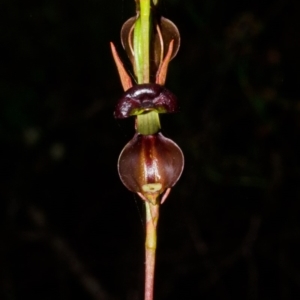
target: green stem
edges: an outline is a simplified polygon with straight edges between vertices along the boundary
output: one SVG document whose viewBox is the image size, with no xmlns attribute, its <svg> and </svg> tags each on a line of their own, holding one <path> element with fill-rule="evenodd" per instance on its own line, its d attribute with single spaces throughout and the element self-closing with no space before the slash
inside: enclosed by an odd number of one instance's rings
<svg viewBox="0 0 300 300">
<path fill-rule="evenodd" d="M 145 135 L 149 135 L 157 133 L 161 128 L 160 122 L 159 115 L 157 111 L 151 111 L 140 115 L 137 115 L 137 131 L 141 134 Z"/>
<path fill-rule="evenodd" d="M 141 0 L 137 3 L 137 7 L 139 7 L 139 15 L 135 23 L 134 32 L 134 56 L 135 62 L 134 66 L 135 74 L 137 78 L 139 84 L 145 83 L 149 83 L 150 79 L 150 34 L 151 12 L 151 0 Z M 158 112 L 151 112 L 140 115 L 137 116 L 137 132 L 138 132 L 144 135 L 154 134 L 160 130 L 160 124 Z"/>
<path fill-rule="evenodd" d="M 133 42 L 135 63 L 134 66 L 134 70 L 139 84 L 149 83 L 150 79 L 150 26 L 151 0 L 139 0 L 139 3 L 137 0 L 137 8 L 139 7 L 140 11 L 134 27 L 134 35 Z M 157 225 L 159 214 L 159 202 L 155 200 L 152 204 L 149 198 L 149 201 L 145 200 L 146 216 L 146 229 L 145 252 L 145 296 L 144 300 L 153 300 L 154 283 L 155 263 L 157 232 Z M 154 111 L 137 116 L 137 131 L 147 135 L 156 133 L 160 129 L 160 125 L 158 113 Z"/>
<path fill-rule="evenodd" d="M 150 73 L 150 55 L 149 57 L 150 42 L 150 0 L 140 0 L 140 5 L 141 3 L 140 10 L 141 26 L 142 42 L 144 59 L 143 70 L 143 83 L 149 83 Z"/>
<path fill-rule="evenodd" d="M 159 204 L 154 205 L 145 200 L 146 214 L 146 235 L 145 250 L 146 254 L 145 269 L 145 295 L 144 300 L 153 300 L 154 286 L 155 260 L 156 247 L 157 237 L 157 226 L 159 215 Z"/>
<path fill-rule="evenodd" d="M 141 22 L 140 17 L 136 20 L 134 28 L 134 38 L 133 42 L 134 52 L 134 71 L 137 78 L 138 83 L 143 83 L 143 71 L 142 67 L 144 62 L 143 59 L 143 52 L 141 40 Z"/>
<path fill-rule="evenodd" d="M 150 77 L 150 62 L 149 57 L 150 57 L 149 53 L 150 39 L 150 14 L 151 10 L 150 5 L 150 0 L 140 0 L 140 11 L 138 19 L 136 21 L 134 31 L 134 47 L 135 67 L 135 71 L 137 78 L 139 84 L 144 83 L 149 83 Z"/>
</svg>

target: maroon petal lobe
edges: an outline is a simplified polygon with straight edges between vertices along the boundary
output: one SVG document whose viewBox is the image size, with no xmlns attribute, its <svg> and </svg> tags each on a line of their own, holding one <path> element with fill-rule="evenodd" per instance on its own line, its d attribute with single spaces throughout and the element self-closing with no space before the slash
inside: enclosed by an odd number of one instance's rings
<svg viewBox="0 0 300 300">
<path fill-rule="evenodd" d="M 137 115 L 151 110 L 155 110 L 160 113 L 172 113 L 178 111 L 178 108 L 176 96 L 163 86 L 153 83 L 149 83 L 143 84 L 136 85 L 126 91 L 118 102 L 116 107 L 114 113 L 115 118 L 126 118 L 133 115 Z"/>
<path fill-rule="evenodd" d="M 180 34 L 177 27 L 173 22 L 166 18 L 162 17 L 157 17 L 154 21 L 152 29 L 152 35 L 151 37 L 152 41 L 151 45 L 150 54 L 152 61 L 156 67 L 154 74 L 157 70 L 162 61 L 161 56 L 161 51 L 163 58 L 167 52 L 168 46 L 173 39 L 174 41 L 174 45 L 172 53 L 170 59 L 173 59 L 176 55 L 179 49 L 180 45 Z M 133 33 L 136 17 L 132 17 L 123 24 L 120 35 L 122 44 L 132 64 L 134 64 L 133 39 Z M 159 27 L 161 38 L 157 30 L 157 26 Z"/>
<path fill-rule="evenodd" d="M 147 195 L 155 194 L 157 197 L 167 189 L 173 187 L 180 177 L 182 173 L 184 165 L 184 157 L 182 152 L 178 145 L 171 140 L 165 137 L 160 133 L 152 135 L 144 135 L 136 134 L 133 138 L 124 148 L 119 156 L 118 165 L 118 170 L 120 178 L 123 183 L 130 191 L 141 194 L 148 199 Z"/>
</svg>

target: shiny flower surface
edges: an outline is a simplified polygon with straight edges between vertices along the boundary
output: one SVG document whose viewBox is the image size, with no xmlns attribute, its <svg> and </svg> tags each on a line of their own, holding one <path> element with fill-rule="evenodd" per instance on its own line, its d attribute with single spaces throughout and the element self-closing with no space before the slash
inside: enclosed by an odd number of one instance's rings
<svg viewBox="0 0 300 300">
<path fill-rule="evenodd" d="M 168 90 L 163 86 L 153 83 L 146 84 L 142 84 L 136 85 L 131 88 L 124 93 L 123 97 L 119 100 L 114 113 L 115 118 L 126 118 L 133 115 L 137 115 L 151 110 L 155 110 L 159 113 L 172 113 L 178 111 L 177 100 L 175 95 Z"/>
<path fill-rule="evenodd" d="M 139 194 L 144 200 L 148 200 L 154 204 L 158 201 L 158 197 L 167 190 L 174 186 L 180 177 L 184 166 L 184 159 L 183 154 L 178 145 L 171 140 L 165 137 L 160 133 L 150 135 L 135 134 L 133 138 L 124 148 L 119 156 L 118 167 L 119 175 L 124 185 L 131 191 Z"/>
</svg>

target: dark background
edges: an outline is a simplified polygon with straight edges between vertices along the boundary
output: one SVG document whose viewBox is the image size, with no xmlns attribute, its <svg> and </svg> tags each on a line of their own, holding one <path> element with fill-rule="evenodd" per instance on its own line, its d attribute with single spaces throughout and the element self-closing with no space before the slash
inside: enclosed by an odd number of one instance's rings
<svg viewBox="0 0 300 300">
<path fill-rule="evenodd" d="M 181 109 L 179 114 L 162 116 L 163 133 L 180 145 L 185 155 L 186 166 L 182 177 L 161 209 L 158 244 L 155 299 L 250 299 L 300 299 L 300 240 L 299 125 L 300 101 L 299 96 L 300 2 L 295 0 L 252 1 L 190 0 L 166 0 L 161 2 L 163 14 L 177 24 L 182 36 L 181 50 L 171 64 L 166 85 L 178 96 Z M 0 193 L 0 300 L 37 300 L 64 299 L 135 300 L 143 298 L 144 226 L 142 201 L 124 188 L 118 177 L 116 166 L 118 156 L 124 146 L 133 136 L 133 120 L 117 121 L 113 118 L 114 107 L 123 91 L 109 50 L 109 41 L 114 41 L 121 53 L 119 30 L 126 19 L 134 15 L 134 0 L 38 1 L 2 0 L 0 7 L 2 13 L 0 31 L 1 64 L 0 69 L 0 168 L 1 172 Z"/>
</svg>

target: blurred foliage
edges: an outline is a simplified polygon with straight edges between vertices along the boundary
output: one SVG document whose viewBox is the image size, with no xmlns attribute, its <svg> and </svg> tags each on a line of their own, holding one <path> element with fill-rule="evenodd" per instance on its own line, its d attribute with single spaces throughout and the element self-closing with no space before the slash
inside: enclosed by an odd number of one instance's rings
<svg viewBox="0 0 300 300">
<path fill-rule="evenodd" d="M 178 55 L 171 63 L 167 85 L 180 99 L 181 114 L 162 116 L 162 131 L 182 147 L 186 158 L 186 166 L 183 176 L 162 208 L 159 230 L 159 241 L 155 299 L 298 299 L 300 295 L 300 262 L 298 256 L 300 248 L 299 120 L 300 104 L 298 88 L 299 79 L 300 25 L 299 19 L 300 3 L 295 0 L 252 1 L 186 0 L 162 0 L 162 13 L 176 23 L 181 31 L 182 45 Z M 114 104 L 123 92 L 109 49 L 109 40 L 115 41 L 121 53 L 119 33 L 122 23 L 134 13 L 134 1 L 33 1 L 3 0 L 1 4 L 3 15 L 0 30 L 2 59 L 0 81 L 1 194 L 0 299 L 8 299 L 143 299 L 143 206 L 140 200 L 125 189 L 118 178 L 116 164 L 119 153 L 133 134 L 133 120 L 121 122 L 113 119 Z"/>
</svg>

